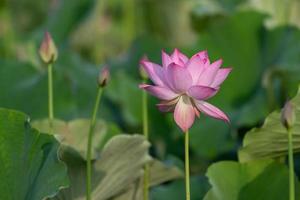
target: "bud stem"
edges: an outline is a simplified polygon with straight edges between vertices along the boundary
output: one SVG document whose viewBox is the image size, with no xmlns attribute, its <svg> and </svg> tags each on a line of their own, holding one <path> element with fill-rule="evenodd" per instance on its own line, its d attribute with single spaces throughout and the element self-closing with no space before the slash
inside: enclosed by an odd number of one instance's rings
<svg viewBox="0 0 300 200">
<path fill-rule="evenodd" d="M 291 128 L 289 128 L 287 129 L 288 135 L 288 152 L 289 170 L 289 200 L 295 200 L 295 192 L 294 173 L 294 169 L 293 152 L 293 141 Z"/>
<path fill-rule="evenodd" d="M 142 103 L 143 121 L 143 133 L 147 141 L 149 139 L 148 126 L 148 108 L 147 104 L 148 101 L 147 96 L 147 92 L 143 90 L 142 95 Z M 143 187 L 144 193 L 144 200 L 148 200 L 149 198 L 149 180 L 150 176 L 149 165 L 147 162 L 144 167 L 145 172 L 144 173 L 144 189 Z M 146 80 L 144 80 L 144 83 L 146 83 Z"/>
<path fill-rule="evenodd" d="M 53 73 L 52 67 L 53 68 L 52 64 L 48 64 L 48 110 L 49 120 L 50 134 L 52 134 L 53 130 L 53 122 L 54 118 L 53 105 L 53 77 L 52 73 Z"/>
<path fill-rule="evenodd" d="M 189 131 L 186 131 L 185 134 L 185 178 L 186 194 L 186 200 L 190 200 L 190 175 L 189 158 Z"/>
<path fill-rule="evenodd" d="M 92 183 L 91 178 L 92 173 L 91 160 L 92 154 L 91 156 L 92 150 L 92 138 L 95 127 L 97 117 L 97 113 L 99 106 L 100 101 L 102 96 L 103 90 L 103 88 L 102 87 L 98 87 L 97 95 L 96 100 L 94 107 L 91 121 L 90 126 L 88 137 L 87 152 L 87 167 L 86 171 L 87 175 L 86 186 L 86 200 L 91 200 L 91 187 Z"/>
</svg>

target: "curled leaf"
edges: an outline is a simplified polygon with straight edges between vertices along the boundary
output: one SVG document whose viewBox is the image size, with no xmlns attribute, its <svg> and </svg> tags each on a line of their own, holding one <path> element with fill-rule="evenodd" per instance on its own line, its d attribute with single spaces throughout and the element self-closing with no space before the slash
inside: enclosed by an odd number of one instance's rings
<svg viewBox="0 0 300 200">
<path fill-rule="evenodd" d="M 39 200 L 56 195 L 60 189 L 68 187 L 69 182 L 67 174 L 67 169 L 63 162 L 60 161 L 58 157 L 58 150 L 60 145 L 56 139 L 51 135 L 42 133 L 32 128 L 29 123 L 29 117 L 22 113 L 21 112 L 0 108 L 0 190 L 0 199 L 13 200 L 27 199 L 34 200 Z"/>
<path fill-rule="evenodd" d="M 109 199 L 127 190 L 143 173 L 143 167 L 151 159 L 148 155 L 148 149 L 150 145 L 141 135 L 119 135 L 110 139 L 101 151 L 100 158 L 93 163 L 92 182 L 92 191 L 93 199 L 102 200 Z M 79 159 L 71 148 L 68 149 L 65 149 L 61 152 L 63 160 L 66 162 L 69 170 L 69 176 L 71 180 L 70 188 L 63 189 L 56 197 L 52 199 L 59 200 L 85 200 L 85 187 L 83 187 L 86 182 L 86 165 L 84 160 Z"/>
<path fill-rule="evenodd" d="M 249 131 L 246 135 L 243 141 L 243 146 L 238 153 L 240 162 L 244 162 L 257 159 L 270 158 L 274 158 L 287 155 L 288 149 L 288 136 L 286 128 L 282 125 L 281 120 L 281 114 L 279 111 L 275 111 L 268 116 L 265 121 L 261 128 L 255 128 Z M 300 123 L 295 121 L 293 128 L 291 129 L 293 136 L 293 152 L 300 152 Z M 296 118 L 300 119 L 300 90 L 298 90 L 298 94 L 291 101 L 294 105 L 295 112 Z"/>
<path fill-rule="evenodd" d="M 78 151 L 78 152 L 84 160 L 86 156 L 87 136 L 90 124 L 90 119 L 77 119 L 67 122 L 61 120 L 55 119 L 53 123 L 53 130 L 55 137 L 65 145 L 69 146 Z M 94 160 L 97 156 L 97 153 L 110 138 L 120 133 L 120 131 L 117 126 L 108 123 L 102 120 L 97 120 L 96 124 L 93 138 L 92 151 L 92 157 Z M 37 120 L 31 123 L 34 127 L 44 132 L 49 132 L 50 128 L 48 118 L 43 120 Z"/>
</svg>

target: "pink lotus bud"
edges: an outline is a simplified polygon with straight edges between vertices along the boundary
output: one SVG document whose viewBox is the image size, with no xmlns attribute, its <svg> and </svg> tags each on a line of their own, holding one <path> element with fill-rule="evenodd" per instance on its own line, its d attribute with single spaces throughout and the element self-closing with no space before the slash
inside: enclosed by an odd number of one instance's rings
<svg viewBox="0 0 300 200">
<path fill-rule="evenodd" d="M 50 34 L 51 33 L 45 32 L 43 41 L 42 42 L 39 51 L 40 56 L 43 62 L 47 63 L 48 64 L 52 63 L 56 61 L 58 56 L 58 52 L 54 42 Z"/>
<path fill-rule="evenodd" d="M 296 118 L 295 114 L 294 107 L 290 101 L 287 101 L 284 106 L 281 113 L 281 120 L 282 124 L 287 128 L 285 129 L 290 129 L 294 124 Z"/>
<path fill-rule="evenodd" d="M 108 67 L 106 66 L 104 66 L 99 74 L 98 79 L 98 83 L 100 87 L 105 87 L 107 84 L 110 78 L 110 72 Z"/>
<path fill-rule="evenodd" d="M 145 55 L 144 55 L 140 61 L 139 64 L 139 69 L 140 75 L 144 80 L 148 79 L 148 75 L 145 70 L 144 67 L 144 63 L 145 61 L 149 61 L 148 57 Z"/>
</svg>

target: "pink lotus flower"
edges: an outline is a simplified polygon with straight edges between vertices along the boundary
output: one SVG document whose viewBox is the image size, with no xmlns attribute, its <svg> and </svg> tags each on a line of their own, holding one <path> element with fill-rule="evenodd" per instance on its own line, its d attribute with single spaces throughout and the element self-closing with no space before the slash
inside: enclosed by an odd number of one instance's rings
<svg viewBox="0 0 300 200">
<path fill-rule="evenodd" d="M 185 132 L 191 127 L 195 120 L 195 116 L 199 117 L 201 112 L 214 118 L 229 122 L 229 118 L 218 108 L 205 101 L 214 96 L 218 91 L 223 81 L 225 80 L 232 69 L 230 68 L 224 68 L 220 69 L 222 63 L 221 59 L 214 62 L 210 63 L 208 56 L 207 51 L 202 51 L 196 54 L 189 59 L 177 49 L 175 49 L 171 56 L 162 51 L 162 66 L 151 62 L 145 59 L 141 60 L 141 64 L 148 75 L 155 85 L 141 84 L 139 87 L 162 100 L 158 105 L 159 110 L 163 112 L 174 112 L 174 119 L 178 126 Z"/>
</svg>

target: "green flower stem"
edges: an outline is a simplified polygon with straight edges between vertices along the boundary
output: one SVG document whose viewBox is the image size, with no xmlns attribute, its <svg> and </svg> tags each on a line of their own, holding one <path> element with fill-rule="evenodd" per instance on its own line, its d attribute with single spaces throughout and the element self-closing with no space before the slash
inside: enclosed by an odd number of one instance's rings
<svg viewBox="0 0 300 200">
<path fill-rule="evenodd" d="M 292 132 L 290 128 L 288 130 L 288 152 L 289 170 L 289 200 L 295 200 L 295 191 L 294 174 L 294 169 L 293 152 L 293 144 L 292 140 L 293 140 L 292 136 Z"/>
<path fill-rule="evenodd" d="M 186 131 L 185 134 L 185 178 L 186 194 L 186 200 L 190 200 L 190 175 L 189 158 L 189 131 Z"/>
<path fill-rule="evenodd" d="M 143 122 L 143 133 L 145 137 L 148 141 L 149 138 L 148 125 L 148 110 L 147 101 L 148 103 L 147 95 L 146 91 L 143 91 L 142 96 L 142 104 Z M 144 177 L 144 189 L 143 187 L 144 200 L 148 200 L 149 198 L 149 179 L 150 177 L 149 164 L 145 164 L 144 169 L 145 170 Z M 144 84 L 146 81 L 145 79 Z"/>
<path fill-rule="evenodd" d="M 54 132 L 53 131 L 53 122 L 54 118 L 53 105 L 53 74 L 52 76 L 53 71 L 52 68 L 53 68 L 52 64 L 48 64 L 48 111 L 49 121 L 50 133 Z"/>
<path fill-rule="evenodd" d="M 92 142 L 92 138 L 96 122 L 97 117 L 97 113 L 99 106 L 99 105 L 103 91 L 103 87 L 99 87 L 98 90 L 96 100 L 94 107 L 93 113 L 90 126 L 88 137 L 87 152 L 87 169 L 86 174 L 87 172 L 86 189 L 86 198 L 87 200 L 91 200 L 91 181 L 92 169 L 91 164 Z"/>
</svg>

